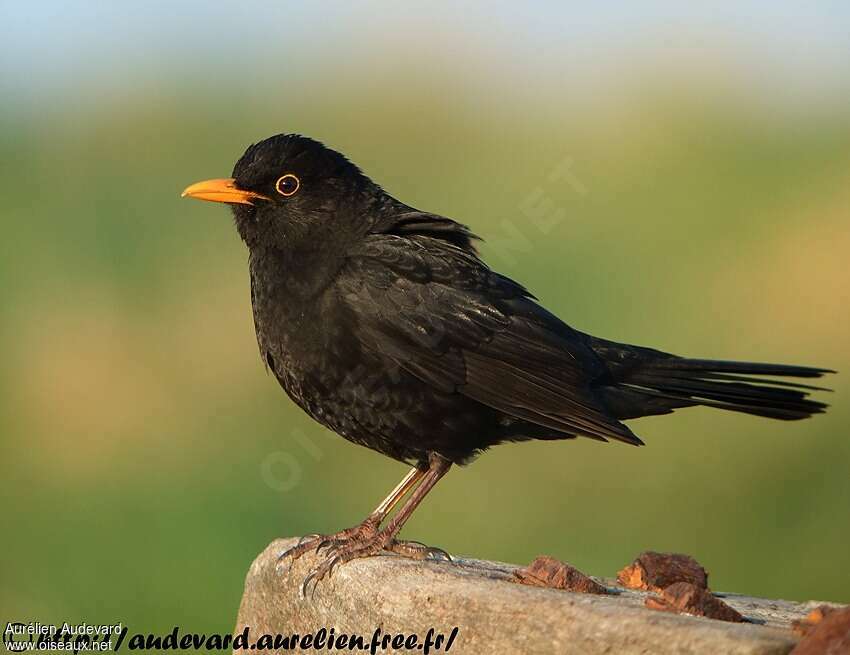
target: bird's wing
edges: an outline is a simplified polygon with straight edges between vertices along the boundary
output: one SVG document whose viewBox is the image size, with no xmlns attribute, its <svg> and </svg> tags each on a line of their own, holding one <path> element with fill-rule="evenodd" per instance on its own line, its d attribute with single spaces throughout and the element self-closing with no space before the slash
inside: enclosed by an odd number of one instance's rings
<svg viewBox="0 0 850 655">
<path fill-rule="evenodd" d="M 439 215 L 416 210 L 390 215 L 388 225 L 384 226 L 383 233 L 407 237 L 427 236 L 439 240 L 448 242 L 472 254 L 477 254 L 474 242 L 479 239 L 468 227 L 455 221 Z"/>
<path fill-rule="evenodd" d="M 355 315 L 363 345 L 392 359 L 401 367 L 439 390 L 465 395 L 509 415 L 565 434 L 642 443 L 632 432 L 609 413 L 591 386 L 607 375 L 607 369 L 582 336 L 538 305 L 521 285 L 488 269 L 475 254 L 445 239 L 423 234 L 374 234 L 353 249 L 338 279 L 338 289 L 346 305 Z"/>
</svg>

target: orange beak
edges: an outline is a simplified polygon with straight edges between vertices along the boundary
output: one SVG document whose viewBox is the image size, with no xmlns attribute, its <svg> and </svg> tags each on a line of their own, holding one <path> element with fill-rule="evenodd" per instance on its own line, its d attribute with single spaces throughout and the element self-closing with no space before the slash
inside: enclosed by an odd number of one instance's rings
<svg viewBox="0 0 850 655">
<path fill-rule="evenodd" d="M 254 205 L 255 199 L 270 200 L 269 198 L 260 194 L 238 188 L 233 178 L 213 179 L 199 182 L 188 187 L 182 192 L 181 197 L 187 197 L 216 202 Z"/>
</svg>

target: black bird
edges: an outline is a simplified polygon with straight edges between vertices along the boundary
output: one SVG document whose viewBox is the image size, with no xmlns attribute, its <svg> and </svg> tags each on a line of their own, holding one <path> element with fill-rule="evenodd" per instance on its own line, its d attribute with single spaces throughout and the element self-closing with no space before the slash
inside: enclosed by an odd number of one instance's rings
<svg viewBox="0 0 850 655">
<path fill-rule="evenodd" d="M 415 209 L 393 198 L 339 153 L 301 135 L 280 134 L 250 146 L 233 168 L 232 178 L 205 181 L 188 187 L 182 195 L 230 204 L 238 231 L 248 248 L 253 314 L 261 357 L 288 395 L 315 420 L 351 441 L 414 466 L 396 488 L 361 524 L 329 536 L 313 535 L 283 555 L 295 558 L 313 548 L 328 547 L 328 557 L 304 580 L 318 582 L 335 564 L 389 550 L 420 558 L 442 552 L 395 537 L 422 499 L 454 464 L 464 464 L 489 447 L 503 442 L 584 438 L 641 445 L 642 441 L 621 421 L 701 405 L 783 420 L 798 420 L 823 412 L 827 405 L 806 398 L 815 387 L 761 376 L 817 378 L 830 370 L 800 366 L 691 359 L 648 348 L 612 342 L 577 331 L 540 306 L 522 285 L 488 268 L 478 255 L 469 228 L 448 218 Z M 384 527 L 385 518 L 409 491 L 411 497 Z"/>
</svg>

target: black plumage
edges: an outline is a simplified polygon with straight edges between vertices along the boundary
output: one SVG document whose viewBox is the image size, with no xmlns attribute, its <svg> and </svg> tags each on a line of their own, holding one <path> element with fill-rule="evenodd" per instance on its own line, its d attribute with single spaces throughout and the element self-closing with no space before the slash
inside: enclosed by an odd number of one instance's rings
<svg viewBox="0 0 850 655">
<path fill-rule="evenodd" d="M 817 378 L 828 370 L 809 367 L 687 359 L 656 350 L 611 342 L 578 332 L 544 309 L 523 286 L 489 269 L 475 251 L 475 237 L 466 226 L 444 217 L 416 210 L 393 198 L 341 155 L 302 135 L 276 135 L 249 148 L 233 169 L 233 179 L 194 184 L 185 195 L 232 203 L 237 228 L 249 250 L 252 303 L 261 357 L 288 395 L 316 420 L 347 439 L 414 466 L 410 475 L 433 485 L 452 463 L 462 464 L 498 442 L 577 437 L 643 443 L 621 420 L 702 405 L 785 420 L 801 419 L 824 410 L 826 405 L 806 397 L 815 387 L 773 379 L 777 377 Z M 328 541 L 341 561 L 398 545 L 394 535 L 409 513 L 383 530 L 377 530 L 388 511 Z M 317 572 L 316 580 L 329 571 L 328 566 Z"/>
</svg>

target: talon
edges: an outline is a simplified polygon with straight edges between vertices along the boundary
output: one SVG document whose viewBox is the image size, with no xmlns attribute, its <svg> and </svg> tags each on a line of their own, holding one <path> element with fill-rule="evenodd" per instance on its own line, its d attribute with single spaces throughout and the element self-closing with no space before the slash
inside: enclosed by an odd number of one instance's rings
<svg viewBox="0 0 850 655">
<path fill-rule="evenodd" d="M 438 558 L 452 561 L 451 556 L 444 550 L 428 546 L 419 542 L 399 541 L 394 538 L 395 531 L 385 530 L 379 531 L 375 522 L 368 519 L 361 524 L 330 535 L 307 535 L 299 539 L 296 545 L 278 556 L 278 563 L 288 558 L 296 559 L 311 551 L 318 554 L 325 553 L 324 559 L 308 573 L 299 586 L 299 595 L 301 599 L 314 598 L 316 589 L 322 580 L 331 577 L 338 566 L 355 559 L 377 556 L 386 551 L 393 552 L 414 559 Z"/>
<path fill-rule="evenodd" d="M 307 590 L 310 582 L 316 575 L 316 570 L 312 570 L 304 579 L 300 587 L 300 596 L 302 600 L 306 600 Z M 315 585 L 314 587 L 314 594 L 315 592 Z"/>
<path fill-rule="evenodd" d="M 432 558 L 450 562 L 453 561 L 450 554 L 446 551 L 438 547 L 429 547 L 425 547 L 426 552 L 426 556 Z"/>
<path fill-rule="evenodd" d="M 307 535 L 302 536 L 298 541 L 295 547 L 299 547 L 306 542 L 322 538 L 323 535 L 316 533 L 312 533 Z"/>
<path fill-rule="evenodd" d="M 441 548 L 428 546 L 420 542 L 412 541 L 400 541 L 396 540 L 391 542 L 388 547 L 388 550 L 402 556 L 422 560 L 430 558 L 444 560 L 449 562 L 453 561 L 449 553 Z"/>
<path fill-rule="evenodd" d="M 325 548 L 329 548 L 339 540 L 327 538 L 318 543 L 315 549 L 315 553 L 318 554 Z"/>
<path fill-rule="evenodd" d="M 279 564 L 288 557 L 290 557 L 300 544 L 297 545 L 288 549 L 284 551 L 279 555 L 277 559 L 277 563 Z"/>
<path fill-rule="evenodd" d="M 341 559 L 341 555 L 335 555 L 327 564 L 327 577 L 331 579 L 335 566 L 340 563 Z"/>
<path fill-rule="evenodd" d="M 317 574 L 312 581 L 312 590 L 310 594 L 311 601 L 315 600 L 315 595 L 319 582 L 323 576 Z"/>
<path fill-rule="evenodd" d="M 315 540 L 323 538 L 323 535 L 315 534 L 302 536 L 296 544 L 279 555 L 277 559 L 278 564 L 289 557 L 294 561 L 298 559 L 308 551 L 310 547 L 310 543 Z"/>
<path fill-rule="evenodd" d="M 441 558 L 445 561 L 449 562 L 453 562 L 452 556 L 446 551 L 440 548 L 434 548 L 434 553 L 438 559 Z"/>
</svg>

